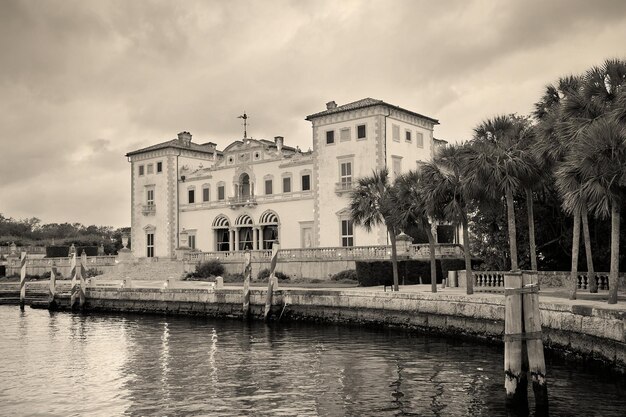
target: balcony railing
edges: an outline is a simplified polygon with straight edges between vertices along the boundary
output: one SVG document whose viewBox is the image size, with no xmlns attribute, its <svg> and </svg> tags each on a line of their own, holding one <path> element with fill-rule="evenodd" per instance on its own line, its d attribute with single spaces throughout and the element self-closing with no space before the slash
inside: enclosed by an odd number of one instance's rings
<svg viewBox="0 0 626 417">
<path fill-rule="evenodd" d="M 344 193 L 348 193 L 352 191 L 354 189 L 355 183 L 351 181 L 343 181 L 335 184 L 335 190 L 336 194 L 340 195 Z"/>
<path fill-rule="evenodd" d="M 231 208 L 244 207 L 251 207 L 257 205 L 256 197 L 254 195 L 251 195 L 247 196 L 238 196 L 229 198 L 229 204 Z"/>
<path fill-rule="evenodd" d="M 142 205 L 142 213 L 145 215 L 150 215 L 155 214 L 156 210 L 156 205 L 152 204 Z"/>
</svg>

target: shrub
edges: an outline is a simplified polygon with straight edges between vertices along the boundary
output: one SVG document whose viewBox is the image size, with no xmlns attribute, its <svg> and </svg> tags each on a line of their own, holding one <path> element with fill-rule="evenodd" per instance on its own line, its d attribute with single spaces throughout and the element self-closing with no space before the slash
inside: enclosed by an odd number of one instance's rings
<svg viewBox="0 0 626 417">
<path fill-rule="evenodd" d="M 257 280 L 267 280 L 270 274 L 270 270 L 267 268 L 260 270 L 257 276 Z M 279 271 L 275 271 L 275 274 L 276 278 L 280 281 L 285 280 L 289 280 L 290 278 L 289 276 Z"/>
<path fill-rule="evenodd" d="M 222 278 L 224 279 L 224 283 L 234 283 L 243 282 L 244 280 L 244 275 L 241 273 L 236 273 L 232 274 L 227 274 Z"/>
<path fill-rule="evenodd" d="M 388 261 L 371 261 L 373 262 L 359 261 L 356 262 L 356 268 L 357 280 L 360 286 L 393 285 L 393 276 L 392 263 L 389 259 Z M 400 285 L 406 285 L 419 284 L 421 279 L 422 284 L 431 284 L 430 265 L 430 261 L 414 260 L 398 261 L 398 273 Z M 437 260 L 437 283 L 441 283 L 442 279 L 442 269 L 440 260 Z"/>
<path fill-rule="evenodd" d="M 196 265 L 196 269 L 195 272 L 191 273 L 193 278 L 208 278 L 218 276 L 222 276 L 225 270 L 224 266 L 217 260 L 209 260 L 211 261 L 202 262 Z"/>
<path fill-rule="evenodd" d="M 49 279 L 51 275 L 50 271 L 45 271 L 41 276 L 41 278 L 45 279 Z M 58 279 L 62 279 L 63 277 L 63 275 L 59 272 L 57 270 L 56 274 L 56 278 Z"/>
<path fill-rule="evenodd" d="M 102 275 L 105 273 L 101 270 L 99 270 L 95 268 L 90 268 L 86 270 L 86 276 L 83 278 L 89 278 L 101 275 Z"/>
<path fill-rule="evenodd" d="M 332 276 L 331 279 L 333 281 L 344 281 L 349 280 L 356 281 L 357 279 L 357 275 L 356 270 L 344 270 Z"/>
</svg>

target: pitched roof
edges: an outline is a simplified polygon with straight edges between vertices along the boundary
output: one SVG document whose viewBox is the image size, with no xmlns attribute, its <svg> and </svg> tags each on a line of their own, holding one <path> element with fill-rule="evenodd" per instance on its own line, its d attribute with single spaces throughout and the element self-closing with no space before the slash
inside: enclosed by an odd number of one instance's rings
<svg viewBox="0 0 626 417">
<path fill-rule="evenodd" d="M 304 120 L 311 120 L 315 118 L 327 115 L 374 106 L 378 105 L 382 105 L 414 115 L 428 120 L 436 124 L 440 124 L 438 120 L 429 117 L 385 102 L 381 100 L 370 98 L 370 97 L 359 100 L 320 112 L 309 115 Z"/>
<path fill-rule="evenodd" d="M 171 148 L 189 150 L 200 152 L 209 153 L 211 154 L 216 153 L 220 154 L 221 153 L 214 148 L 209 145 L 210 142 L 202 145 L 196 144 L 192 142 L 188 146 L 182 145 L 178 139 L 173 139 L 168 141 L 153 145 L 133 151 L 127 153 L 126 157 L 142 153 L 160 149 Z"/>
</svg>

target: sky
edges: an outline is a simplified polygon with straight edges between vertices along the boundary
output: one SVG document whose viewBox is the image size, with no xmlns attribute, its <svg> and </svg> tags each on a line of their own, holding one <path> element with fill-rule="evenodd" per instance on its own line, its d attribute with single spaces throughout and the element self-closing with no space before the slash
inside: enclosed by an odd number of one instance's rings
<svg viewBox="0 0 626 417">
<path fill-rule="evenodd" d="M 130 225 L 130 165 L 124 155 L 129 151 L 174 138 L 179 131 L 190 131 L 196 143 L 212 141 L 221 149 L 244 135 L 239 116 L 245 111 L 250 116 L 248 134 L 257 139 L 284 135 L 286 144 L 308 150 L 311 146 L 311 127 L 305 116 L 325 109 L 325 103 L 334 99 L 339 105 L 370 96 L 440 120 L 434 136 L 455 143 L 471 138 L 473 128 L 486 118 L 505 113 L 529 114 L 547 84 L 566 74 L 579 73 L 610 58 L 626 58 L 626 0 L 421 1 L 319 1 L 210 1 L 4 0 L 0 2 L 0 214 L 18 219 L 36 217 L 43 222 L 72 222 L 120 227 Z"/>
</svg>

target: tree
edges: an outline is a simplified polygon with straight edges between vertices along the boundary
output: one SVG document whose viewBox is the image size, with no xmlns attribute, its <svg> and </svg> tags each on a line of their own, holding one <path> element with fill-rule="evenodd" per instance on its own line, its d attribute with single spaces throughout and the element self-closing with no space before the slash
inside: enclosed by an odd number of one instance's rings
<svg viewBox="0 0 626 417">
<path fill-rule="evenodd" d="M 427 235 L 429 247 L 429 254 L 431 269 L 431 292 L 437 293 L 436 259 L 435 254 L 435 240 L 432 230 L 432 225 L 431 220 L 442 217 L 437 211 L 437 206 L 427 193 L 426 181 L 420 169 L 417 171 L 411 171 L 397 178 L 395 184 L 396 192 L 392 194 L 393 203 L 392 208 L 392 213 L 394 223 L 404 230 L 412 226 L 416 226 L 419 230 Z"/>
<path fill-rule="evenodd" d="M 385 225 L 390 241 L 392 249 L 393 291 L 399 291 L 399 285 L 397 259 L 396 238 L 398 230 L 397 226 L 394 222 L 393 211 L 393 194 L 395 191 L 389 179 L 388 169 L 384 168 L 373 172 L 371 176 L 363 177 L 358 179 L 356 188 L 351 192 L 349 207 L 351 218 L 354 224 L 363 226 L 369 232 L 374 226 L 381 225 Z"/>
<path fill-rule="evenodd" d="M 482 198 L 493 201 L 504 195 L 506 203 L 511 265 L 511 270 L 518 270 L 517 233 L 515 221 L 514 194 L 527 184 L 527 178 L 540 178 L 540 168 L 535 159 L 526 151 L 526 147 L 520 145 L 525 143 L 533 133 L 528 119 L 518 117 L 514 115 L 502 115 L 484 121 L 475 128 L 472 143 L 475 151 L 467 162 L 468 170 L 467 180 L 472 189 L 482 188 Z M 527 198 L 531 198 L 532 194 L 527 193 Z"/>
<path fill-rule="evenodd" d="M 438 149 L 433 161 L 419 167 L 425 179 L 425 195 L 432 208 L 431 213 L 438 220 L 450 221 L 456 226 L 462 226 L 466 275 L 466 288 L 467 294 L 473 294 L 473 276 L 471 266 L 471 258 L 467 210 L 468 202 L 473 195 L 477 195 L 480 189 L 473 186 L 472 182 L 466 180 L 468 173 L 472 171 L 468 164 L 473 153 L 472 147 L 465 145 L 450 145 Z"/>
</svg>

